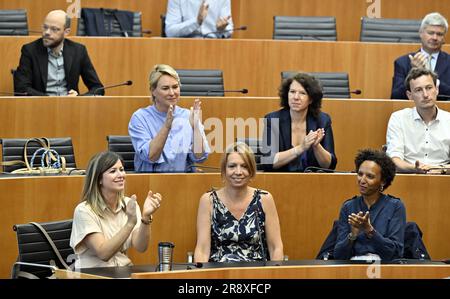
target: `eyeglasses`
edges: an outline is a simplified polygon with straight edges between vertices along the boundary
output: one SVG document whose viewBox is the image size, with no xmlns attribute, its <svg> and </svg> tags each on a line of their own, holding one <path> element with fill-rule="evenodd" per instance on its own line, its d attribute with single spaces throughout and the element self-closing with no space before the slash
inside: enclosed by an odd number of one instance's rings
<svg viewBox="0 0 450 299">
<path fill-rule="evenodd" d="M 45 24 L 43 24 L 42 27 L 42 31 L 45 32 L 48 30 L 49 30 L 53 33 L 57 33 L 61 31 L 63 29 L 53 26 L 49 26 Z"/>
</svg>

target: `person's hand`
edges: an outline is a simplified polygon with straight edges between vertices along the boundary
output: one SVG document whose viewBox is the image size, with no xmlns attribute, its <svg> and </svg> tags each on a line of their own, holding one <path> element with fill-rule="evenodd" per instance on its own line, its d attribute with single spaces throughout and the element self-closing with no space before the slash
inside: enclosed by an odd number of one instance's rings
<svg viewBox="0 0 450 299">
<path fill-rule="evenodd" d="M 198 13 L 197 18 L 197 22 L 200 26 L 202 24 L 208 13 L 209 4 L 207 4 L 206 5 L 205 0 L 201 3 Z"/>
<path fill-rule="evenodd" d="M 171 128 L 174 117 L 173 116 L 173 112 L 174 108 L 173 105 L 170 105 L 168 110 L 166 118 L 165 123 L 166 128 L 170 130 Z"/>
<path fill-rule="evenodd" d="M 132 195 L 131 198 L 131 200 L 127 203 L 126 208 L 126 214 L 128 217 L 128 222 L 133 225 L 135 225 L 137 221 L 136 208 L 136 195 Z"/>
<path fill-rule="evenodd" d="M 161 204 L 162 198 L 162 196 L 158 193 L 154 193 L 150 190 L 144 203 L 142 215 L 143 220 L 149 220 L 151 215 L 157 210 L 158 210 Z"/>
<path fill-rule="evenodd" d="M 67 96 L 78 96 L 78 92 L 72 89 L 68 92 Z"/>
<path fill-rule="evenodd" d="M 225 30 L 225 29 L 228 25 L 231 18 L 231 16 L 227 16 L 225 17 L 220 17 L 217 19 L 216 26 L 217 31 L 221 31 Z"/>
<path fill-rule="evenodd" d="M 415 56 L 409 55 L 409 58 L 411 63 L 411 67 L 427 68 L 426 67 L 427 59 L 428 59 L 423 53 L 419 52 L 414 55 Z"/>
<path fill-rule="evenodd" d="M 194 104 L 193 107 L 190 107 L 190 115 L 189 120 L 192 128 L 194 129 L 196 125 L 200 122 L 201 124 L 201 102 L 198 98 L 194 100 Z"/>
<path fill-rule="evenodd" d="M 317 131 L 314 131 L 310 130 L 310 132 L 306 135 L 301 144 L 301 146 L 303 150 L 302 152 L 307 151 L 314 143 L 317 138 Z"/>
<path fill-rule="evenodd" d="M 361 211 L 356 214 L 354 213 L 348 216 L 348 223 L 351 225 L 352 229 L 352 235 L 357 235 L 362 229 L 364 232 L 368 232 L 372 230 L 372 225 L 371 225 L 369 212 L 368 210 L 365 214 Z"/>
<path fill-rule="evenodd" d="M 430 165 L 427 165 L 417 160 L 415 163 L 415 170 L 419 173 L 427 173 L 431 167 L 432 168 L 434 167 Z"/>
<path fill-rule="evenodd" d="M 318 146 L 323 139 L 325 135 L 325 130 L 322 128 L 320 128 L 316 130 L 317 136 L 313 144 L 313 148 L 314 147 Z"/>
</svg>

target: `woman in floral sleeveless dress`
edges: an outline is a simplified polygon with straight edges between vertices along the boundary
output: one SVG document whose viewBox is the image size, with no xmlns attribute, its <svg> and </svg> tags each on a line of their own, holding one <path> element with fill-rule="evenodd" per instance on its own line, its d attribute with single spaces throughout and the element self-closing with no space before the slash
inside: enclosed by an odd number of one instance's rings
<svg viewBox="0 0 450 299">
<path fill-rule="evenodd" d="M 256 164 L 253 152 L 245 143 L 237 142 L 228 147 L 222 158 L 221 165 L 221 172 L 225 187 L 205 193 L 200 200 L 197 219 L 197 243 L 194 256 L 195 262 L 239 262 L 248 261 L 283 260 L 283 246 L 281 238 L 279 221 L 275 203 L 271 194 L 266 191 L 248 186 L 250 181 L 256 174 Z"/>
</svg>

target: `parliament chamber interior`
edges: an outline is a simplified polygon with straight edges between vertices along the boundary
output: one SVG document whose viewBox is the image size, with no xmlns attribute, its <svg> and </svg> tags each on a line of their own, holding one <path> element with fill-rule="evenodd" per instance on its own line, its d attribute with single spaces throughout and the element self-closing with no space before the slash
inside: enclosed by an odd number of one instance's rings
<svg viewBox="0 0 450 299">
<path fill-rule="evenodd" d="M 390 99 L 395 58 L 420 48 L 420 43 L 361 41 L 361 18 L 376 14 L 387 19 L 420 19 L 429 12 L 436 11 L 449 18 L 450 7 L 442 0 L 414 0 L 381 1 L 380 7 L 373 6 L 379 1 L 347 0 L 340 1 L 330 0 L 231 0 L 231 10 L 234 27 L 244 29 L 235 31 L 228 39 L 196 38 L 165 38 L 162 24 L 167 7 L 167 0 L 82 0 L 69 3 L 64 0 L 0 1 L 0 10 L 26 9 L 28 35 L 7 34 L 0 36 L 0 54 L 2 61 L 0 72 L 0 139 L 44 137 L 50 138 L 71 137 L 77 168 L 86 169 L 89 159 L 96 153 L 108 150 L 107 136 L 127 136 L 130 118 L 135 111 L 152 103 L 148 83 L 149 71 L 157 64 L 167 64 L 177 69 L 221 70 L 223 75 L 223 96 L 202 95 L 202 115 L 208 140 L 215 149 L 204 163 L 204 173 L 127 173 L 126 194 L 136 194 L 141 207 L 149 189 L 158 191 L 164 198 L 161 208 L 155 213 L 150 244 L 146 252 L 128 251 L 134 265 L 158 264 L 158 242 L 169 241 L 175 244 L 173 259 L 175 263 L 185 263 L 187 252 L 193 252 L 196 244 L 196 219 L 200 196 L 213 187 L 221 187 L 220 160 L 225 147 L 239 138 L 261 138 L 263 133 L 261 121 L 267 113 L 281 108 L 278 93 L 282 71 L 348 73 L 348 98 L 324 97 L 322 108 L 332 119 L 337 166 L 333 173 L 281 173 L 259 172 L 252 182 L 253 186 L 270 191 L 277 205 L 285 256 L 290 260 L 314 260 L 339 213 L 342 203 L 358 194 L 354 161 L 355 154 L 362 148 L 382 149 L 386 142 L 386 133 L 389 117 L 397 110 L 415 106 L 413 101 Z M 73 17 L 68 38 L 86 46 L 91 60 L 104 86 L 112 86 L 131 79 L 132 85 L 105 89 L 105 96 L 58 97 L 54 96 L 14 96 L 13 74 L 19 64 L 22 46 L 39 38 L 43 19 L 50 10 L 76 11 L 76 4 L 92 8 L 108 8 L 141 12 L 142 37 L 110 36 L 77 36 L 78 19 Z M 42 223 L 72 218 L 76 206 L 79 202 L 84 180 L 83 175 L 33 176 L 10 175 L 4 172 L 0 176 L 1 203 L 0 220 L 0 278 L 8 278 L 18 255 L 17 238 L 12 226 L 33 221 Z M 417 222 L 423 234 L 423 241 L 433 261 L 449 260 L 450 256 L 450 218 L 446 216 L 450 210 L 450 176 L 442 174 L 408 174 L 398 173 L 388 193 L 402 199 L 406 209 L 406 220 Z M 274 39 L 274 20 L 275 16 L 335 17 L 336 40 L 308 39 Z M 392 278 L 437 278 L 450 277 L 450 268 L 443 263 L 433 269 L 393 270 Z M 274 272 L 266 275 L 270 278 L 306 278 L 311 277 L 348 278 L 348 273 L 301 273 L 287 269 L 285 274 Z M 226 277 L 265 278 L 264 274 L 249 271 L 244 274 L 218 274 Z M 181 96 L 178 106 L 189 108 L 197 96 Z M 439 109 L 450 111 L 450 102 L 438 101 Z M 228 124 L 229 120 L 244 122 L 244 130 Z M 88 91 L 80 79 L 80 95 Z M 450 51 L 450 47 L 444 44 L 442 51 Z M 182 275 L 174 278 L 189 278 Z"/>
</svg>

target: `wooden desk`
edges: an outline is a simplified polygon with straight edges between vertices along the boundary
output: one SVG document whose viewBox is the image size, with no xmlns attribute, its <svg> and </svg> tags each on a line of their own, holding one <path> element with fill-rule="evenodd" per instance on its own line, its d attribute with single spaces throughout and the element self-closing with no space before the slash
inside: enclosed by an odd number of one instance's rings
<svg viewBox="0 0 450 299">
<path fill-rule="evenodd" d="M 225 90 L 232 90 L 245 88 L 249 90 L 248 96 L 266 97 L 277 96 L 278 88 L 281 82 L 281 71 L 290 71 L 301 70 L 309 72 L 349 72 L 350 90 L 360 89 L 363 93 L 355 98 L 376 98 L 381 99 L 390 98 L 394 60 L 400 56 L 418 50 L 419 44 L 366 43 L 354 42 L 283 41 L 273 40 L 254 40 L 232 39 L 222 40 L 198 39 L 137 38 L 72 37 L 73 40 L 83 43 L 87 47 L 90 57 L 101 80 L 105 86 L 132 80 L 134 84 L 130 87 L 123 87 L 107 90 L 105 94 L 116 96 L 143 96 L 149 94 L 148 75 L 155 64 L 162 63 L 168 64 L 178 69 L 223 69 Z M 3 60 L 3 66 L 0 70 L 0 91 L 13 91 L 13 83 L 10 70 L 18 67 L 21 45 L 36 40 L 35 36 L 27 37 L 0 37 L 0 56 Z M 81 80 L 79 86 L 81 94 L 87 90 Z M 446 45 L 442 48 L 449 53 L 450 46 Z"/>
<path fill-rule="evenodd" d="M 3 113 L 0 119 L 0 138 L 57 137 L 72 137 L 78 167 L 85 168 L 90 157 L 96 153 L 107 149 L 106 135 L 128 135 L 128 122 L 136 109 L 150 105 L 150 99 L 146 97 L 81 97 L 75 98 L 37 97 L 35 98 L 0 98 L 0 109 Z M 389 118 L 392 112 L 414 105 L 409 101 L 377 100 L 346 100 L 331 99 L 323 101 L 323 110 L 331 115 L 335 144 L 335 149 L 338 159 L 337 170 L 354 170 L 354 157 L 359 148 L 379 148 L 386 143 L 385 135 Z M 262 136 L 263 126 L 259 124 L 259 119 L 269 112 L 279 109 L 279 100 L 275 98 L 252 98 L 230 97 L 221 98 L 205 97 L 202 102 L 202 114 L 208 139 L 215 150 L 204 164 L 218 168 L 221 154 L 226 145 L 234 141 L 236 137 L 253 137 Z M 248 128 L 238 135 L 237 128 L 226 130 L 227 119 L 231 121 L 239 119 L 247 120 L 247 125 L 253 122 L 258 125 L 258 131 L 249 131 Z M 182 98 L 179 105 L 188 108 L 193 104 L 193 98 Z M 439 107 L 450 112 L 450 102 L 440 102 Z M 222 130 L 214 126 L 218 121 L 222 126 Z"/>
<path fill-rule="evenodd" d="M 450 265 L 334 265 L 326 266 L 308 265 L 306 266 L 286 266 L 264 267 L 229 268 L 211 269 L 200 269 L 179 271 L 136 273 L 131 274 L 131 278 L 138 279 L 366 279 L 370 278 L 393 279 L 442 279 L 450 276 Z"/>
<path fill-rule="evenodd" d="M 185 270 L 186 266 L 179 266 L 171 271 L 163 272 L 154 272 L 155 265 L 141 265 L 129 267 L 119 267 L 107 269 L 103 268 L 95 269 L 84 269 L 83 272 L 78 271 L 56 270 L 55 275 L 58 279 L 126 278 L 141 279 L 246 279 L 358 279 L 439 279 L 450 277 L 450 265 L 433 262 L 428 263 L 400 265 L 396 264 L 369 264 L 362 263 L 356 264 L 334 261 L 317 261 L 303 260 L 301 261 L 291 261 L 287 264 L 274 265 L 270 262 L 266 265 L 255 263 L 248 265 L 235 263 L 212 266 L 206 263 L 203 268 Z"/>
<path fill-rule="evenodd" d="M 258 174 L 252 185 L 270 191 L 275 199 L 279 215 L 285 254 L 292 260 L 314 259 L 331 228 L 333 220 L 337 219 L 343 201 L 357 194 L 356 179 L 355 174 Z M 130 250 L 130 256 L 135 264 L 157 264 L 157 243 L 163 241 L 170 241 L 175 244 L 174 261 L 179 263 L 186 261 L 186 252 L 194 250 L 196 239 L 196 220 L 198 201 L 201 195 L 212 187 L 221 187 L 221 179 L 219 174 L 128 174 L 127 179 L 126 195 L 136 194 L 141 206 L 149 189 L 163 194 L 163 202 L 161 208 L 155 215 L 149 249 L 143 254 Z M 32 221 L 43 222 L 73 218 L 74 207 L 78 204 L 83 183 L 83 176 L 45 177 L 5 178 L 0 179 L 0 234 L 2 238 L 0 245 L 2 256 L 0 260 L 0 278 L 7 278 L 11 268 L 17 257 L 17 240 L 11 226 Z M 446 216 L 450 211 L 450 198 L 448 194 L 450 176 L 398 175 L 387 193 L 400 197 L 406 205 L 407 220 L 417 222 L 424 234 L 423 238 L 431 257 L 436 260 L 450 258 L 450 218 Z"/>
<path fill-rule="evenodd" d="M 371 12 L 372 1 L 350 0 L 317 0 L 313 2 L 309 0 L 285 0 L 281 1 L 267 0 L 232 0 L 231 5 L 233 21 L 235 26 L 248 25 L 248 30 L 235 32 L 232 37 L 252 39 L 258 38 L 271 39 L 273 34 L 273 15 L 288 16 L 336 16 L 338 40 L 347 41 L 359 41 L 360 21 L 361 17 L 366 16 Z M 152 36 L 158 36 L 160 32 L 160 14 L 166 14 L 167 0 L 130 0 L 126 1 L 116 0 L 84 0 L 80 1 L 54 0 L 10 0 L 0 2 L 0 9 L 12 9 L 23 8 L 28 10 L 28 22 L 30 30 L 39 30 L 45 16 L 50 10 L 57 9 L 71 10 L 72 3 L 81 2 L 81 7 L 100 7 L 130 10 L 142 12 L 142 18 L 143 28 L 152 30 Z M 398 0 L 396 1 L 383 1 L 379 8 L 380 17 L 387 18 L 421 19 L 426 14 L 432 11 L 437 11 L 446 16 L 450 15 L 449 7 L 443 0 Z M 72 35 L 76 34 L 77 20 L 73 18 Z"/>
</svg>

